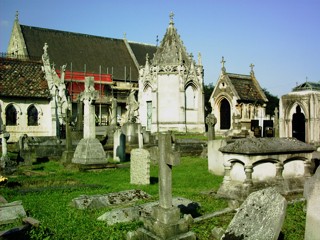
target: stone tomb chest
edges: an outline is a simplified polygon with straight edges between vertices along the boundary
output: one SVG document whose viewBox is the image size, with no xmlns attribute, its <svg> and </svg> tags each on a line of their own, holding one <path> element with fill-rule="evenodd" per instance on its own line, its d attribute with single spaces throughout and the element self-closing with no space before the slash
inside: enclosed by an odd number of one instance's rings
<svg viewBox="0 0 320 240">
<path fill-rule="evenodd" d="M 297 191 L 303 191 L 304 181 L 306 177 L 310 177 L 310 169 L 312 153 L 316 149 L 313 146 L 297 140 L 293 138 L 247 138 L 240 139 L 219 149 L 223 154 L 224 166 L 224 177 L 223 182 L 218 191 L 218 195 L 222 197 L 241 199 L 245 199 L 250 192 L 269 186 L 275 186 L 280 193 L 286 194 Z"/>
</svg>

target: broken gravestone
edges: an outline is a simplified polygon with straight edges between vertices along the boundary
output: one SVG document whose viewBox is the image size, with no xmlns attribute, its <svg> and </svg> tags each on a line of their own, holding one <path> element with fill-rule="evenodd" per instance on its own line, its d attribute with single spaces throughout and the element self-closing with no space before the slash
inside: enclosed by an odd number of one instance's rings
<svg viewBox="0 0 320 240">
<path fill-rule="evenodd" d="M 225 240 L 229 239 L 246 240 L 277 240 L 279 236 L 285 217 L 287 203 L 286 199 L 273 188 L 267 188 L 251 193 L 243 203 L 229 225 L 222 239 Z"/>
<path fill-rule="evenodd" d="M 6 203 L 0 204 L 0 225 L 10 223 L 21 218 L 26 217 L 26 213 L 22 205 L 22 202 L 20 201 L 14 201 L 16 202 Z"/>
<path fill-rule="evenodd" d="M 305 228 L 305 240 L 308 240 L 319 239 L 320 233 L 320 199 L 320 167 L 318 167 L 316 173 L 311 178 L 306 181 L 304 188 L 304 197 L 306 198 L 307 202 L 306 227 Z"/>
<path fill-rule="evenodd" d="M 110 193 L 101 195 L 92 195 L 90 196 L 86 195 L 82 195 L 72 200 L 72 206 L 73 206 L 78 209 L 97 209 L 105 207 L 112 205 L 122 204 L 131 202 L 143 199 L 147 199 L 151 196 L 149 195 L 143 191 L 139 190 L 127 190 L 125 191 L 118 192 L 114 193 Z"/>
<path fill-rule="evenodd" d="M 104 221 L 109 225 L 113 225 L 117 223 L 121 223 L 134 221 L 139 220 L 142 218 L 150 217 L 152 213 L 152 209 L 159 204 L 159 200 L 154 202 L 151 202 L 135 206 L 117 209 L 114 209 L 105 213 L 98 218 L 99 221 Z M 190 213 L 190 214 L 195 212 L 200 208 L 200 204 L 184 198 L 180 197 L 174 197 L 172 201 L 173 206 L 180 209 L 180 213 Z"/>
<path fill-rule="evenodd" d="M 150 184 L 150 154 L 148 150 L 142 149 L 138 148 L 140 149 L 134 149 L 131 151 L 130 170 L 130 184 L 146 185 Z"/>
</svg>

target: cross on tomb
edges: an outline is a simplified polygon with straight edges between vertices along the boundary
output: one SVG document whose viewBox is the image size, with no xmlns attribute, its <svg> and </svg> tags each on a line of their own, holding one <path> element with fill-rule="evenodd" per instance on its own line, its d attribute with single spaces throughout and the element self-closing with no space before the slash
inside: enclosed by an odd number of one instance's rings
<svg viewBox="0 0 320 240">
<path fill-rule="evenodd" d="M 180 154 L 172 150 L 171 143 L 171 134 L 167 133 L 159 133 L 159 153 L 160 157 L 159 162 L 159 206 L 163 208 L 168 209 L 172 207 L 172 166 L 177 166 L 180 162 Z"/>
</svg>

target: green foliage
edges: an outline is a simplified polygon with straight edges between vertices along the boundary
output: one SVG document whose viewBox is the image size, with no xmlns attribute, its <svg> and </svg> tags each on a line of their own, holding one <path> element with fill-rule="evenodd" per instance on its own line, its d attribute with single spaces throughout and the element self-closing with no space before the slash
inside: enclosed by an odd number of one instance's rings
<svg viewBox="0 0 320 240">
<path fill-rule="evenodd" d="M 266 108 L 266 114 L 272 116 L 274 116 L 274 112 L 275 108 L 278 108 L 279 111 L 279 99 L 278 97 L 271 94 L 267 89 L 263 89 L 263 91 L 265 94 L 268 100 L 268 102 Z"/>
<path fill-rule="evenodd" d="M 204 93 L 205 109 L 205 116 L 207 116 L 212 110 L 210 102 L 209 104 L 210 97 L 214 89 L 214 87 L 212 83 L 211 83 L 207 85 L 204 85 Z"/>
<path fill-rule="evenodd" d="M 81 172 L 63 167 L 59 162 L 46 162 L 29 167 L 21 166 L 17 174 L 13 177 L 9 177 L 12 186 L 16 183 L 15 187 L 1 187 L 1 193 L 9 202 L 21 200 L 28 215 L 39 220 L 41 225 L 37 228 L 31 228 L 30 239 L 45 239 L 49 240 L 64 239 L 125 239 L 127 231 L 133 231 L 141 226 L 142 222 L 135 222 L 110 226 L 103 222 L 97 221 L 99 216 L 117 206 L 94 210 L 79 210 L 70 206 L 72 199 L 84 195 L 103 194 L 131 189 L 141 189 L 152 196 L 151 202 L 158 200 L 158 166 L 151 166 L 150 170 L 151 176 L 154 180 L 151 185 L 130 185 L 130 168 L 107 169 L 98 171 Z M 221 176 L 214 176 L 208 172 L 207 159 L 196 157 L 181 157 L 181 164 L 173 168 L 173 197 L 181 196 L 200 203 L 201 207 L 198 213 L 204 215 L 226 208 L 228 204 L 226 200 L 215 198 L 213 193 L 218 189 L 223 179 Z M 286 239 L 303 239 L 305 219 L 303 211 L 304 203 L 289 205 L 283 229 Z M 209 239 L 211 231 L 214 227 L 226 228 L 233 217 L 233 213 L 229 213 L 193 224 L 191 230 L 195 232 L 199 240 Z M 0 231 L 8 229 L 8 225 L 1 225 Z M 137 204 L 146 202 L 146 200 L 140 200 Z"/>
</svg>

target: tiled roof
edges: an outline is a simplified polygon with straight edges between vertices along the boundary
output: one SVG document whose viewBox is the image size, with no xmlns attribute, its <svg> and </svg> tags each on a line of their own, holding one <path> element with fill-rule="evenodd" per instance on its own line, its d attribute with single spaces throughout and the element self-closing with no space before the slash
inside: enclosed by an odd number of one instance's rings
<svg viewBox="0 0 320 240">
<path fill-rule="evenodd" d="M 129 44 L 138 62 L 139 66 L 144 66 L 146 62 L 146 56 L 147 52 L 149 56 L 149 59 L 152 59 L 157 49 L 157 47 L 153 45 L 144 44 L 140 43 L 129 42 Z"/>
<path fill-rule="evenodd" d="M 227 74 L 239 96 L 241 101 L 250 102 L 256 102 L 254 101 L 262 102 L 266 102 L 267 99 L 266 99 L 262 90 L 251 76 L 252 75 L 247 75 L 237 74 L 227 73 Z"/>
<path fill-rule="evenodd" d="M 73 71 L 83 72 L 100 73 L 100 65 L 101 67 L 101 73 L 112 73 L 114 79 L 121 80 L 130 80 L 137 81 L 139 74 L 138 70 L 125 44 L 124 40 L 120 39 L 108 38 L 83 34 L 49 29 L 20 25 L 21 29 L 26 45 L 29 56 L 42 56 L 44 43 L 48 43 L 48 53 L 50 57 L 50 61 L 55 63 L 57 69 L 62 65 L 67 64 L 67 70 L 71 70 L 71 62 Z M 143 65 L 145 62 L 145 58 L 146 52 L 149 52 L 152 47 L 148 47 L 143 44 L 129 44 L 133 47 L 133 51 L 139 63 L 142 61 L 140 55 L 144 57 Z"/>
<path fill-rule="evenodd" d="M 45 98 L 50 98 L 50 93 L 48 87 L 48 85 L 43 72 L 41 68 L 42 64 L 41 62 L 27 61 L 15 59 L 5 58 L 0 58 L 0 97 L 22 97 Z"/>
<path fill-rule="evenodd" d="M 307 90 L 320 91 L 320 81 L 319 83 L 311 82 L 306 82 L 302 84 L 294 88 L 293 87 L 293 91 L 302 91 Z"/>
</svg>

